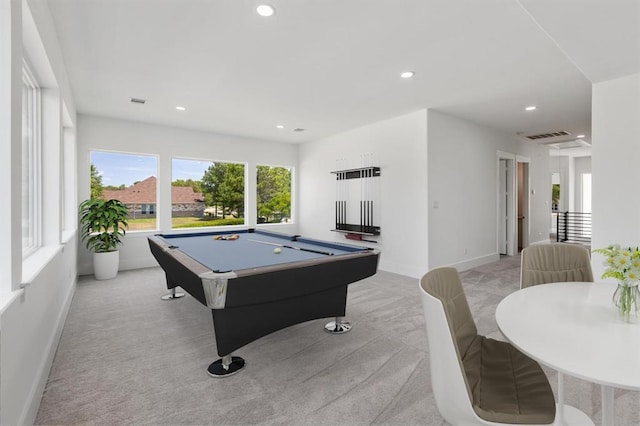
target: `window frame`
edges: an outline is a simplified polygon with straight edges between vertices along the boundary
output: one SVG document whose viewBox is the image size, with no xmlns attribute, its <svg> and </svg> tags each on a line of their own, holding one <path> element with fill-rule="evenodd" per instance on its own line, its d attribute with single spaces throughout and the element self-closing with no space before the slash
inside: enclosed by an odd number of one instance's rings
<svg viewBox="0 0 640 426">
<path fill-rule="evenodd" d="M 23 167 L 22 174 L 22 256 L 24 260 L 38 250 L 42 245 L 43 224 L 42 219 L 42 122 L 42 96 L 41 89 L 27 61 L 23 57 L 22 78 L 22 91 L 23 103 L 22 110 L 23 114 L 22 121 L 22 163 Z M 26 208 L 27 212 L 25 218 L 25 161 L 27 166 L 26 199 L 27 204 Z M 29 232 L 25 246 L 25 227 Z M 27 121 L 25 124 L 25 109 L 26 108 Z M 25 159 L 25 148 L 28 159 Z M 25 129 L 29 131 L 25 137 Z M 28 146 L 24 147 L 26 142 Z"/>
</svg>

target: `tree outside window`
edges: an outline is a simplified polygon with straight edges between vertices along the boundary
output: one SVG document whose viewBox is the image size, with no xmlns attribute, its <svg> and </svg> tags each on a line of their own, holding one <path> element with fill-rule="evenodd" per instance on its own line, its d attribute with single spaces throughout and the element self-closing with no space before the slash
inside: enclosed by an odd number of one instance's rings
<svg viewBox="0 0 640 426">
<path fill-rule="evenodd" d="M 291 215 L 291 169 L 284 167 L 277 167 L 258 165 L 257 170 L 256 193 L 257 191 L 257 223 L 276 223 L 289 222 Z"/>
<path fill-rule="evenodd" d="M 229 216 L 236 218 L 244 218 L 244 198 L 245 176 L 243 164 L 227 163 L 213 163 L 206 171 L 202 179 L 202 188 L 206 205 L 215 208 L 216 215 L 221 215 L 223 219 Z"/>
<path fill-rule="evenodd" d="M 90 199 L 97 199 L 101 197 L 104 189 L 102 182 L 102 178 L 94 164 L 90 164 L 90 177 L 91 181 L 90 192 Z"/>
<path fill-rule="evenodd" d="M 232 225 L 241 225 L 245 223 L 245 168 L 243 164 L 184 159 L 174 159 L 172 161 L 172 228 L 183 228 Z"/>
</svg>

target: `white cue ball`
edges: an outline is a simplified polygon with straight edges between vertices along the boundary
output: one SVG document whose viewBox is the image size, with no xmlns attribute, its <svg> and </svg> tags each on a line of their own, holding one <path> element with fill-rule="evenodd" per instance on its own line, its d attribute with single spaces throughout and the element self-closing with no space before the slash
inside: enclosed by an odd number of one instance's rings
<svg viewBox="0 0 640 426">
<path fill-rule="evenodd" d="M 274 250 L 273 250 L 275 254 L 277 254 L 281 253 L 281 248 L 277 247 L 278 248 L 274 248 Z"/>
</svg>

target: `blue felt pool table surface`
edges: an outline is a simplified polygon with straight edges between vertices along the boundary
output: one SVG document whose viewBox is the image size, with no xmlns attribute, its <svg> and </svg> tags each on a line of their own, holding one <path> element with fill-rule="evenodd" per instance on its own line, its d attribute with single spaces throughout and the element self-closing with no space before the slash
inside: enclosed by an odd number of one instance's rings
<svg viewBox="0 0 640 426">
<path fill-rule="evenodd" d="M 241 231 L 166 235 L 160 235 L 167 243 L 181 251 L 201 264 L 215 272 L 224 272 L 263 267 L 267 266 L 314 259 L 321 257 L 332 257 L 355 253 L 368 250 L 368 248 L 298 237 L 293 242 L 290 236 L 262 231 L 239 230 Z M 273 251 L 278 247 L 272 244 L 286 245 L 331 254 L 326 254 L 281 247 L 279 255 Z M 215 236 L 237 235 L 239 239 L 231 240 L 215 239 Z"/>
</svg>

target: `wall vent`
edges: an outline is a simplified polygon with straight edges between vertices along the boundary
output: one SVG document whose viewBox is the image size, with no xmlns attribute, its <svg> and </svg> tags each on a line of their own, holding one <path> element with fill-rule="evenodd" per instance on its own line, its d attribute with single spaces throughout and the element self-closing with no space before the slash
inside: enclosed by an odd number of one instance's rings
<svg viewBox="0 0 640 426">
<path fill-rule="evenodd" d="M 130 102 L 135 103 L 141 104 L 145 104 L 147 100 L 143 99 L 130 97 Z"/>
<path fill-rule="evenodd" d="M 555 132 L 552 132 L 534 135 L 530 135 L 525 137 L 531 140 L 537 140 L 541 139 L 550 138 L 569 135 L 569 133 L 565 131 L 559 131 Z"/>
</svg>

